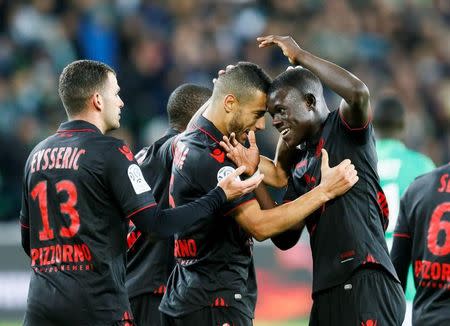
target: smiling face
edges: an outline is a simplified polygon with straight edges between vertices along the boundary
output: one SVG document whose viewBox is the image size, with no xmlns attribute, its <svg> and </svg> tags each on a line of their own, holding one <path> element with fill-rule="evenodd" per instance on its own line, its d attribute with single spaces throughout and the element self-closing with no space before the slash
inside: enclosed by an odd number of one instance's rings
<svg viewBox="0 0 450 326">
<path fill-rule="evenodd" d="M 267 105 L 268 111 L 271 115 L 273 119 L 273 125 L 280 133 L 283 139 L 289 147 L 294 147 L 305 141 L 313 134 L 313 130 L 317 129 L 317 125 L 320 125 L 320 121 L 318 121 L 313 103 L 306 98 L 297 90 L 291 87 L 286 86 L 273 89 L 270 93 L 268 98 Z"/>
<path fill-rule="evenodd" d="M 265 129 L 266 98 L 268 97 L 262 91 L 256 90 L 255 92 L 255 96 L 243 103 L 238 103 L 234 108 L 228 124 L 228 134 L 234 132 L 238 141 L 243 144 L 247 140 L 249 131 L 251 130 L 256 131 Z"/>
</svg>

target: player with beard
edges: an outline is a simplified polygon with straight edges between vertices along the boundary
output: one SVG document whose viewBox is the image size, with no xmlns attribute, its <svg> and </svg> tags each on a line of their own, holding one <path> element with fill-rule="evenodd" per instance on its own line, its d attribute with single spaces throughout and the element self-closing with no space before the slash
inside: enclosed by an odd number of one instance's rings
<svg viewBox="0 0 450 326">
<path fill-rule="evenodd" d="M 158 308 L 166 287 L 167 280 L 174 266 L 174 259 L 173 255 L 174 245 L 173 237 L 161 239 L 154 235 L 140 232 L 133 225 L 128 235 L 127 268 L 127 279 L 126 284 L 131 307 L 135 320 L 138 325 L 156 326 L 162 324 Z M 179 133 L 183 132 L 194 114 L 210 97 L 212 92 L 209 88 L 191 84 L 183 84 L 175 89 L 168 98 L 167 111 L 169 122 L 169 127 L 164 136 L 157 140 L 152 146 L 144 148 L 136 155 L 136 159 L 139 163 L 144 176 L 152 189 L 152 193 L 162 209 L 169 208 L 169 183 L 173 158 L 173 143 Z"/>
<path fill-rule="evenodd" d="M 256 300 L 256 283 L 252 252 L 253 238 L 260 241 L 280 233 L 296 225 L 326 202 L 347 191 L 358 179 L 349 160 L 345 160 L 334 168 L 330 168 L 325 158 L 322 162 L 322 182 L 313 190 L 288 204 L 263 211 L 252 195 L 245 196 L 228 204 L 215 214 L 214 221 L 197 223 L 188 229 L 175 235 L 175 254 L 176 264 L 167 284 L 167 289 L 160 306 L 163 316 L 163 325 L 252 325 Z M 172 205 L 181 205 L 196 199 L 209 191 L 220 180 L 236 168 L 227 158 L 219 143 L 223 136 L 235 132 L 238 142 L 254 141 L 254 132 L 265 127 L 266 95 L 270 85 L 270 79 L 262 69 L 254 64 L 241 62 L 220 76 L 215 83 L 211 100 L 202 115 L 194 122 L 194 128 L 183 135 L 177 140 L 170 184 L 170 201 Z"/>
</svg>

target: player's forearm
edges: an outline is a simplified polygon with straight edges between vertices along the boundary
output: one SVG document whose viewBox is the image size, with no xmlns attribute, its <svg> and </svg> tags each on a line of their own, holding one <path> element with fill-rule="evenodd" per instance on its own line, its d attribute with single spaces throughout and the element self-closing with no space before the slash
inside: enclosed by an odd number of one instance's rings
<svg viewBox="0 0 450 326">
<path fill-rule="evenodd" d="M 29 228 L 24 227 L 26 226 L 21 225 L 21 241 L 22 247 L 25 252 L 29 257 L 30 255 L 30 241 Z"/>
<path fill-rule="evenodd" d="M 390 254 L 392 262 L 402 286 L 404 292 L 406 288 L 408 270 L 411 260 L 411 252 L 412 246 L 411 239 L 407 238 L 394 238 L 393 246 Z"/>
<path fill-rule="evenodd" d="M 275 202 L 272 198 L 266 187 L 262 182 L 255 190 L 254 192 L 257 200 L 260 206 L 263 210 L 271 209 L 277 206 Z"/>
<path fill-rule="evenodd" d="M 261 241 L 274 236 L 303 223 L 306 218 L 328 201 L 328 198 L 322 190 L 320 185 L 312 190 L 293 201 L 268 210 L 262 210 L 260 214 L 255 214 L 253 225 L 255 226 L 254 237 L 259 241 Z"/>
<path fill-rule="evenodd" d="M 288 178 L 286 173 L 281 166 L 275 166 L 273 161 L 268 158 L 264 156 L 260 156 L 260 162 L 258 167 L 263 175 L 264 173 L 264 178 L 263 182 L 267 185 L 277 188 L 281 188 L 287 185 Z"/>
<path fill-rule="evenodd" d="M 305 224 L 301 223 L 293 229 L 288 230 L 282 233 L 271 238 L 272 242 L 281 250 L 286 250 L 292 247 L 297 243 L 304 225 Z M 277 206 L 275 201 L 272 198 L 265 185 L 261 184 L 255 191 L 255 195 L 261 208 L 264 210 L 273 208 Z"/>
<path fill-rule="evenodd" d="M 318 57 L 304 50 L 299 50 L 296 56 L 296 59 L 299 64 L 311 71 L 325 84 L 344 99 L 350 106 L 358 106 L 362 107 L 364 103 L 368 101 L 369 95 L 369 91 L 366 85 L 352 73 L 333 63 Z"/>
<path fill-rule="evenodd" d="M 227 200 L 225 193 L 220 187 L 216 187 L 204 196 L 194 201 L 178 207 L 169 209 L 162 210 L 157 206 L 150 207 L 136 214 L 131 217 L 132 221 L 138 229 L 142 231 L 155 233 L 159 236 L 164 237 L 170 236 L 185 229 L 190 226 L 199 221 L 206 218 L 211 218 L 213 215 Z"/>
</svg>

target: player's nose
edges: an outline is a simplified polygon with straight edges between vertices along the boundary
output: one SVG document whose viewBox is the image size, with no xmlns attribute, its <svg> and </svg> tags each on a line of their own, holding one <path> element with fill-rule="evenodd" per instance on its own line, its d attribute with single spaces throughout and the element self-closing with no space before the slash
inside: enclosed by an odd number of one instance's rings
<svg viewBox="0 0 450 326">
<path fill-rule="evenodd" d="M 264 130 L 265 128 L 265 118 L 264 116 L 260 118 L 257 121 L 255 126 L 257 130 Z"/>
</svg>

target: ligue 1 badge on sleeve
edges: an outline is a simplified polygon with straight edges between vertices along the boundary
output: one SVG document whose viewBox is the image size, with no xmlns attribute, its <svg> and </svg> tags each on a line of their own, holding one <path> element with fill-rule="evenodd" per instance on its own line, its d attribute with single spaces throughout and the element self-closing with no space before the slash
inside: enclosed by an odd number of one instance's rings
<svg viewBox="0 0 450 326">
<path fill-rule="evenodd" d="M 235 170 L 233 167 L 229 166 L 224 166 L 219 170 L 217 174 L 217 178 L 218 182 L 225 178 L 230 174 L 234 172 Z M 236 181 L 240 181 L 241 180 L 238 175 L 236 178 Z"/>
<path fill-rule="evenodd" d="M 128 176 L 135 192 L 138 195 L 151 190 L 150 186 L 149 186 L 144 178 L 141 170 L 138 165 L 134 164 L 133 164 L 129 166 L 128 171 Z"/>
</svg>

